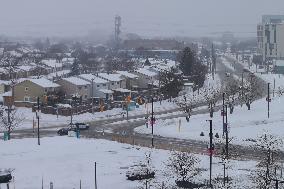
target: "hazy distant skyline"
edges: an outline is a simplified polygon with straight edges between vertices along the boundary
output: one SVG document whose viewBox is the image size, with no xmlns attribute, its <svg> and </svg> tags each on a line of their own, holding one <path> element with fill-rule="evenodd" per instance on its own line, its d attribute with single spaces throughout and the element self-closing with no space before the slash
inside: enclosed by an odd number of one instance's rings
<svg viewBox="0 0 284 189">
<path fill-rule="evenodd" d="M 122 17 L 122 31 L 125 33 L 136 33 L 143 36 L 208 36 L 226 31 L 231 31 L 241 36 L 255 36 L 257 23 L 260 23 L 262 14 L 284 14 L 284 0 L 0 0 L 1 5 L 0 14 L 0 34 L 16 36 L 16 35 L 43 36 L 78 36 L 85 35 L 90 31 L 96 30 L 108 35 L 112 34 L 114 27 L 114 16 L 117 14 Z"/>
</svg>

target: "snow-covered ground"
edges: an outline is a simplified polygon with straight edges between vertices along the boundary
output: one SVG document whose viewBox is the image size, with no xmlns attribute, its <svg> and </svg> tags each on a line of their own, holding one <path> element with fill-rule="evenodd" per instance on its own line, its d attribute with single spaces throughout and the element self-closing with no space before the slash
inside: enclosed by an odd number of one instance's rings
<svg viewBox="0 0 284 189">
<path fill-rule="evenodd" d="M 229 135 L 234 138 L 232 142 L 236 144 L 248 145 L 252 144 L 250 142 L 246 142 L 247 139 L 256 139 L 260 135 L 266 132 L 276 135 L 283 139 L 284 139 L 284 130 L 283 126 L 284 122 L 284 109 L 282 105 L 284 101 L 284 96 L 279 97 L 275 97 L 270 104 L 270 119 L 267 118 L 267 101 L 264 99 L 266 98 L 253 102 L 251 106 L 251 110 L 247 110 L 246 106 L 242 106 L 235 107 L 233 114 L 228 114 L 229 131 L 230 131 Z M 193 139 L 205 141 L 209 140 L 208 136 L 209 130 L 209 123 L 205 120 L 211 119 L 207 113 L 202 115 L 196 115 L 191 117 L 188 123 L 184 117 L 174 119 L 166 120 L 157 120 L 155 125 L 154 131 L 156 135 L 179 138 L 188 139 Z M 223 131 L 222 124 L 222 120 L 221 111 L 214 113 L 213 122 L 213 126 L 214 134 L 217 133 L 221 136 Z M 146 129 L 145 125 L 140 127 L 136 128 L 136 132 L 143 133 L 151 133 L 151 128 Z M 202 131 L 205 133 L 205 136 L 199 136 Z M 181 126 L 179 130 L 179 120 L 181 120 Z"/>
<path fill-rule="evenodd" d="M 6 141 L 0 141 L 0 146 L 1 150 L 0 155 L 1 168 L 10 168 L 14 169 L 13 174 L 15 181 L 9 186 L 24 189 L 34 189 L 41 188 L 42 177 L 44 182 L 44 188 L 49 188 L 50 182 L 53 182 L 54 188 L 66 189 L 75 188 L 79 188 L 79 182 L 82 181 L 82 188 L 94 188 L 94 166 L 97 161 L 97 176 L 98 188 L 105 189 L 134 189 L 142 184 L 136 181 L 127 181 L 125 175 L 128 167 L 140 161 L 145 161 L 145 153 L 149 153 L 150 149 L 121 144 L 114 142 L 93 139 L 89 140 L 85 139 L 78 139 L 70 137 L 53 137 L 51 138 L 42 138 L 40 147 L 37 144 L 37 139 L 26 139 Z M 158 150 L 151 150 L 151 156 L 156 172 L 156 181 L 161 182 L 169 181 L 169 178 L 162 173 L 165 171 L 165 163 L 169 156 L 170 151 Z M 251 161 L 231 161 L 232 167 L 228 174 L 235 179 L 239 180 L 241 185 L 248 182 L 248 169 L 254 169 L 256 163 Z M 207 170 L 196 180 L 203 181 L 208 178 L 209 170 L 209 157 L 198 155 L 201 160 L 200 168 Z M 213 178 L 218 175 L 222 175 L 223 167 L 220 163 L 220 159 L 213 157 Z"/>
</svg>

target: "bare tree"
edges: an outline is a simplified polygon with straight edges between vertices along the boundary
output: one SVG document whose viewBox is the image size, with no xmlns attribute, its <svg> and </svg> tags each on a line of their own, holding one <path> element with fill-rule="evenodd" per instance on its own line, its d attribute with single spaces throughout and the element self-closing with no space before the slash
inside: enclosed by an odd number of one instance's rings
<svg viewBox="0 0 284 189">
<path fill-rule="evenodd" d="M 8 140 L 10 140 L 10 135 L 14 130 L 15 129 L 20 126 L 20 125 L 24 119 L 22 115 L 18 112 L 18 110 L 13 107 L 7 107 L 3 106 L 1 107 L 0 108 L 0 117 L 1 115 L 0 122 L 0 127 L 6 131 L 8 132 Z"/>
<path fill-rule="evenodd" d="M 259 139 L 255 142 L 254 147 L 262 150 L 264 155 L 264 159 L 263 157 L 258 163 L 256 167 L 256 170 L 251 173 L 251 179 L 253 183 L 257 188 L 262 189 L 266 189 L 273 188 L 275 183 L 274 182 L 275 179 L 279 179 L 280 175 L 278 170 L 280 169 L 279 159 L 280 157 L 279 156 L 280 146 L 282 146 L 283 142 L 282 140 L 275 136 L 270 134 L 263 134 L 263 135 L 259 137 Z"/>
</svg>

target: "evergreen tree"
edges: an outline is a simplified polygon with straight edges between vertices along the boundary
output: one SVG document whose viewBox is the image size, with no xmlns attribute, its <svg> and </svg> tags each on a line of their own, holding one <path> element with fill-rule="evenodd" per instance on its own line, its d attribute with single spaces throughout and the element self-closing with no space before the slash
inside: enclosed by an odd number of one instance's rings
<svg viewBox="0 0 284 189">
<path fill-rule="evenodd" d="M 147 58 L 144 64 L 146 66 L 151 66 L 151 64 L 148 58 Z"/>
<path fill-rule="evenodd" d="M 73 63 L 71 69 L 70 75 L 72 76 L 77 75 L 79 75 L 80 72 L 78 59 L 76 58 Z"/>
<path fill-rule="evenodd" d="M 207 67 L 200 62 L 196 56 L 195 52 L 193 51 L 188 47 L 186 47 L 178 56 L 178 60 L 180 63 L 180 68 L 183 73 L 185 76 L 189 76 L 191 82 L 193 82 L 200 87 L 202 87 L 205 80 L 205 78 L 207 71 Z"/>
<path fill-rule="evenodd" d="M 176 73 L 175 70 L 172 69 L 171 71 L 167 72 L 162 72 L 160 75 L 160 87 L 161 91 L 164 95 L 174 97 L 178 96 L 178 93 L 181 91 L 183 83 L 181 75 Z"/>
</svg>

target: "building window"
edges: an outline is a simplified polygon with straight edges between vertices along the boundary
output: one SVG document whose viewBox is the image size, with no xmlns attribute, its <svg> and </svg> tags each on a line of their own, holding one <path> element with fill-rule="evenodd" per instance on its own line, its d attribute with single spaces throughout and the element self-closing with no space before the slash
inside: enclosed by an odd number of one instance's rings
<svg viewBox="0 0 284 189">
<path fill-rule="evenodd" d="M 103 84 L 103 86 L 106 86 L 106 84 Z"/>
<path fill-rule="evenodd" d="M 83 88 L 81 86 L 77 88 L 80 90 Z"/>
<path fill-rule="evenodd" d="M 114 82 L 112 82 L 112 85 L 114 85 Z"/>
<path fill-rule="evenodd" d="M 30 102 L 30 97 L 26 96 L 24 98 L 24 102 Z"/>
<path fill-rule="evenodd" d="M 97 85 L 97 88 L 101 87 L 99 86 L 101 85 Z"/>
<path fill-rule="evenodd" d="M 119 82 L 116 83 L 119 84 Z"/>
<path fill-rule="evenodd" d="M 87 99 L 87 97 L 89 96 L 85 95 L 85 99 Z"/>
<path fill-rule="evenodd" d="M 28 87 L 25 87 L 25 91 L 28 91 Z"/>
<path fill-rule="evenodd" d="M 48 89 L 46 88 L 44 90 L 46 94 L 48 91 Z"/>
</svg>

